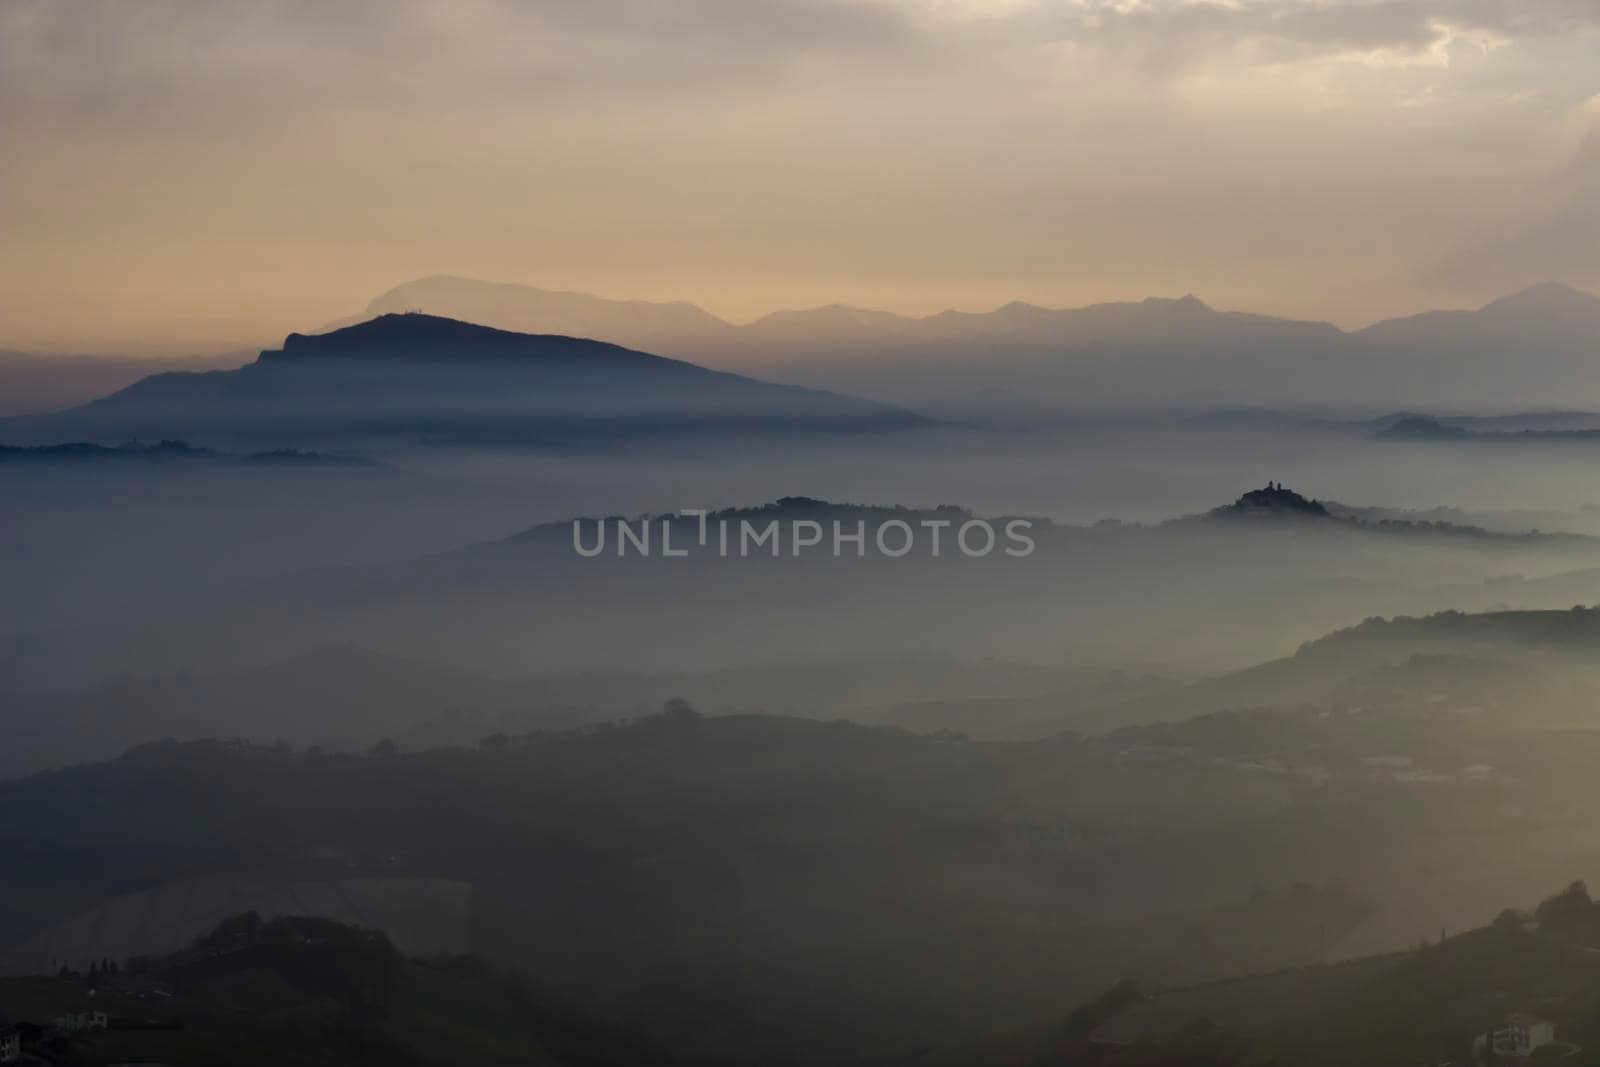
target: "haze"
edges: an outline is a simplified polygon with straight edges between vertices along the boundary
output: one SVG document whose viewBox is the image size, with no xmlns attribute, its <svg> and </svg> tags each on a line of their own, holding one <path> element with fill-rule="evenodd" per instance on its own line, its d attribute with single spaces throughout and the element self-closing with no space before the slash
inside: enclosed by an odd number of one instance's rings
<svg viewBox="0 0 1600 1067">
<path fill-rule="evenodd" d="M 1262 1067 L 1600 1062 L 1600 575 L 1600 8 L 1595 0 L 674 0 L 0 3 L 0 1064 L 357 1067 Z"/>
<path fill-rule="evenodd" d="M 1596 139 L 1600 10 L 1583 0 L 1108 2 L 1101 0 L 920 0 L 814 3 L 798 0 L 552 3 L 166 3 L 93 5 L 7 0 L 0 7 L 0 234 L 0 346 L 29 350 L 171 355 L 256 347 L 346 315 L 392 284 L 443 271 L 628 297 L 691 300 L 736 321 L 779 308 L 841 301 L 921 314 L 952 306 L 980 311 L 1017 298 L 1057 306 L 1196 291 L 1216 305 L 1356 325 L 1423 307 L 1469 305 L 1552 276 L 1592 290 L 1600 280 L 1600 148 Z"/>
</svg>

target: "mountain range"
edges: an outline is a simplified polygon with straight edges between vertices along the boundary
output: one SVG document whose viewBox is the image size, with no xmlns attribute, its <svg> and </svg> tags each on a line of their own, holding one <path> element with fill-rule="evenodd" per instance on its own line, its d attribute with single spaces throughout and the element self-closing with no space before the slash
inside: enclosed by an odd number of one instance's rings
<svg viewBox="0 0 1600 1067">
<path fill-rule="evenodd" d="M 941 411 L 995 410 L 995 391 L 1016 391 L 1027 399 L 1016 407 L 1175 407 L 1233 403 L 1385 405 L 1397 402 L 1498 408 L 1600 399 L 1593 368 L 1599 354 L 1600 298 L 1559 283 L 1542 283 L 1474 310 L 1429 312 L 1348 332 L 1328 324 L 1214 309 L 1193 295 L 1057 309 L 1015 301 L 984 314 L 950 310 L 920 318 L 843 305 L 779 311 L 742 325 L 731 324 L 691 304 L 626 301 L 448 276 L 410 281 L 373 299 L 365 316 L 415 309 L 511 329 L 589 336 L 786 382 L 836 389 L 897 403 L 929 405 Z"/>
<path fill-rule="evenodd" d="M 852 394 L 947 417 L 1036 421 L 1093 408 L 1173 409 L 1247 405 L 1356 410 L 1392 410 L 1396 404 L 1491 411 L 1581 404 L 1600 407 L 1600 380 L 1593 372 L 1599 353 L 1600 297 L 1556 282 L 1542 283 L 1472 310 L 1429 311 L 1347 332 L 1331 324 L 1215 309 L 1193 295 L 1057 309 L 1017 301 L 983 313 L 950 310 L 919 318 L 841 304 L 777 311 L 745 324 L 731 323 L 685 301 L 613 300 L 589 294 L 441 275 L 409 281 L 372 299 L 363 312 L 325 327 L 315 335 L 347 338 L 346 329 L 393 316 L 447 318 L 516 333 L 590 339 L 759 379 Z M 138 383 L 142 391 L 183 389 L 200 399 L 218 382 L 142 385 L 145 374 L 235 367 L 247 357 L 242 352 L 206 360 L 151 361 L 0 353 L 0 417 L 59 408 Z M 286 352 L 323 354 L 305 335 L 294 334 Z"/>
</svg>

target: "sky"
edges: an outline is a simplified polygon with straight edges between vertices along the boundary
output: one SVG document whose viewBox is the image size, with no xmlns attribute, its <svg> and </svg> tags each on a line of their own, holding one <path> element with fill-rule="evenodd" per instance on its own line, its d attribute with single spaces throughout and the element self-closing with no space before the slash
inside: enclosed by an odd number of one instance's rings
<svg viewBox="0 0 1600 1067">
<path fill-rule="evenodd" d="M 200 353 L 258 346 L 354 313 L 381 291 L 418 276 L 447 273 L 633 298 L 690 300 L 737 322 L 780 308 L 842 302 L 918 314 L 1026 300 L 1052 307 L 1194 292 L 1216 306 L 1358 325 L 1428 307 L 1471 306 L 1546 278 L 1600 290 L 1600 2 L 1592 0 L 325 0 L 0 0 L 0 348 L 118 354 Z"/>
</svg>

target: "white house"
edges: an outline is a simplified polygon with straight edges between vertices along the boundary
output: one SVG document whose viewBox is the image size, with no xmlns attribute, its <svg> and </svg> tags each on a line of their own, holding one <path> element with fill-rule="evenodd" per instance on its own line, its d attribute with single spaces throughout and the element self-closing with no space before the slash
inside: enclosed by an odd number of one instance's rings
<svg viewBox="0 0 1600 1067">
<path fill-rule="evenodd" d="M 1528 1057 L 1534 1050 L 1555 1042 L 1555 1027 L 1553 1023 L 1522 1012 L 1517 1012 L 1508 1016 L 1500 1028 L 1494 1029 L 1492 1037 L 1494 1051 L 1497 1056 L 1514 1057 Z"/>
</svg>

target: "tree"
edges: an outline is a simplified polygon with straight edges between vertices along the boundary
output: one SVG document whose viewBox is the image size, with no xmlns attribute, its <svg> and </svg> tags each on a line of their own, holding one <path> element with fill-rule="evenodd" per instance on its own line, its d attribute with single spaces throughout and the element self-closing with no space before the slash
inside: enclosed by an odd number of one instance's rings
<svg viewBox="0 0 1600 1067">
<path fill-rule="evenodd" d="M 1536 916 L 1541 926 L 1553 932 L 1566 931 L 1570 932 L 1592 924 L 1594 920 L 1594 906 L 1584 881 L 1573 881 L 1564 891 L 1541 902 L 1536 911 Z"/>
<path fill-rule="evenodd" d="M 663 704 L 661 714 L 670 721 L 681 722 L 696 721 L 703 717 L 686 699 L 674 697 L 668 700 Z"/>
<path fill-rule="evenodd" d="M 1520 931 L 1529 918 L 1526 914 L 1513 908 L 1506 908 L 1499 913 L 1492 925 L 1494 929 L 1505 932 L 1513 932 Z"/>
</svg>

